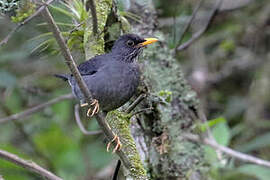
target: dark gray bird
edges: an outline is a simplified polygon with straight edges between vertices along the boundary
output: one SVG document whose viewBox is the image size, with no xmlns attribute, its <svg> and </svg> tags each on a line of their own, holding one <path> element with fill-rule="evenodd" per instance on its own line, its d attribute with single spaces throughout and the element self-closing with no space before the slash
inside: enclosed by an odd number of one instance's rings
<svg viewBox="0 0 270 180">
<path fill-rule="evenodd" d="M 93 97 L 96 100 L 92 103 L 96 105 L 93 111 L 92 110 L 92 115 L 98 112 L 99 107 L 104 111 L 110 111 L 116 109 L 124 104 L 132 97 L 136 90 L 139 84 L 140 76 L 140 71 L 136 60 L 138 56 L 142 51 L 145 46 L 154 42 L 159 41 L 155 38 L 142 38 L 137 35 L 133 34 L 127 34 L 122 36 L 115 42 L 111 52 L 106 54 L 96 56 L 85 62 L 79 65 L 78 68 Z M 84 100 L 84 97 L 79 88 L 74 77 L 71 75 L 64 75 L 58 74 L 56 76 L 68 81 L 72 89 L 72 91 L 75 97 L 81 100 Z"/>
</svg>

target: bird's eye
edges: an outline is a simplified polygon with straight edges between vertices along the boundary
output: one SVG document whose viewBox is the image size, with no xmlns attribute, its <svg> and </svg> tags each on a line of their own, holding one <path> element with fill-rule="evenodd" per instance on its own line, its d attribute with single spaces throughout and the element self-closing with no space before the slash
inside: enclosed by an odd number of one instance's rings
<svg viewBox="0 0 270 180">
<path fill-rule="evenodd" d="M 127 42 L 128 47 L 129 46 L 134 46 L 135 43 L 133 42 L 135 41 L 129 40 Z"/>
</svg>

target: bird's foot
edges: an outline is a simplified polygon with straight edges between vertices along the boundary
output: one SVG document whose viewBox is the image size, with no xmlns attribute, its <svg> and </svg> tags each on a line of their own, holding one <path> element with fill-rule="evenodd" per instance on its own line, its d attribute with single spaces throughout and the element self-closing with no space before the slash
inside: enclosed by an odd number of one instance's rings
<svg viewBox="0 0 270 180">
<path fill-rule="evenodd" d="M 99 104 L 97 100 L 95 99 L 93 99 L 92 104 L 91 102 L 90 106 L 94 106 L 93 110 L 91 107 L 88 109 L 87 114 L 88 117 L 92 117 L 93 116 L 99 112 Z M 81 107 L 84 107 L 90 105 L 87 103 L 83 103 L 85 104 L 81 104 Z"/>
<path fill-rule="evenodd" d="M 121 149 L 122 145 L 120 141 L 120 140 L 119 136 L 115 135 L 114 134 L 114 138 L 107 144 L 107 152 L 109 152 L 109 149 L 112 143 L 112 142 L 116 141 L 116 145 L 112 152 L 115 153 L 116 151 Z"/>
</svg>

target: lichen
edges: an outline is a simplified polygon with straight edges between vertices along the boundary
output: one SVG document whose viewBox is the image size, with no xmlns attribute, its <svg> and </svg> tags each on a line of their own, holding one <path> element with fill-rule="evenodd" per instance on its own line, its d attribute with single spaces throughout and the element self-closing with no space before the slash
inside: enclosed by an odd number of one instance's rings
<svg viewBox="0 0 270 180">
<path fill-rule="evenodd" d="M 112 6 L 112 0 L 96 0 L 96 10 L 98 25 L 98 31 L 97 35 L 94 35 L 92 31 L 93 24 L 92 23 L 91 13 L 89 13 L 89 17 L 86 21 L 86 24 L 84 36 L 84 43 L 85 55 L 86 59 L 89 59 L 98 54 L 100 54 L 104 53 L 104 28 L 106 24 L 107 18 Z"/>
<path fill-rule="evenodd" d="M 170 179 L 176 179 L 176 177 L 181 177 L 181 179 L 187 179 L 188 173 L 191 169 L 200 171 L 203 161 L 203 152 L 200 146 L 199 146 L 180 137 L 183 132 L 188 132 L 192 131 L 192 125 L 194 122 L 194 114 L 193 110 L 196 110 L 199 102 L 196 94 L 187 83 L 181 70 L 181 66 L 177 60 L 172 56 L 173 52 L 169 48 L 165 47 L 159 48 L 157 46 L 149 46 L 144 52 L 144 62 L 145 66 L 144 71 L 144 76 L 147 84 L 151 84 L 151 94 L 160 94 L 160 92 L 171 92 L 171 103 L 156 103 L 156 108 L 155 121 L 151 124 L 152 128 L 152 132 L 158 135 L 152 139 L 149 153 L 152 173 L 157 176 L 156 179 L 161 178 L 170 177 Z M 160 133 L 164 133 L 166 131 L 169 141 L 165 144 L 162 144 L 162 148 L 166 145 L 166 153 L 160 153 L 160 144 L 155 144 L 159 141 L 154 141 L 155 138 L 161 138 Z M 145 119 L 145 121 L 153 121 L 150 119 Z M 149 103 L 155 103 L 150 100 L 149 98 Z"/>
<path fill-rule="evenodd" d="M 146 172 L 140 159 L 139 153 L 138 152 L 136 148 L 135 142 L 131 134 L 130 128 L 129 127 L 131 115 L 126 113 L 115 110 L 108 113 L 106 117 L 106 120 L 114 133 L 119 137 L 122 144 L 122 148 L 121 149 L 126 155 L 131 165 L 128 170 L 129 174 L 127 175 L 129 176 L 136 180 L 143 180 L 147 179 Z"/>
</svg>

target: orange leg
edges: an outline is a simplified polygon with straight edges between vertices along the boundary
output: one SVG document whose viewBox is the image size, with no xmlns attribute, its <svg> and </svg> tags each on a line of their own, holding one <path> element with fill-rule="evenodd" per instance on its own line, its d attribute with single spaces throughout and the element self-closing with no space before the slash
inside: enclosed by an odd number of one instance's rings
<svg viewBox="0 0 270 180">
<path fill-rule="evenodd" d="M 92 106 L 94 106 L 93 111 L 91 107 L 88 109 L 87 114 L 88 117 L 92 117 L 93 116 L 99 112 L 99 104 L 97 100 L 95 99 L 93 99 L 93 102 L 89 105 Z M 89 104 L 87 103 L 83 103 L 85 104 L 81 104 L 81 107 L 88 106 Z"/>
<path fill-rule="evenodd" d="M 115 153 L 116 151 L 121 149 L 122 145 L 120 141 L 120 138 L 116 135 L 114 135 L 114 138 L 108 143 L 107 148 L 107 152 L 109 152 L 109 149 L 112 143 L 112 142 L 116 141 L 116 145 L 112 152 Z"/>
</svg>

